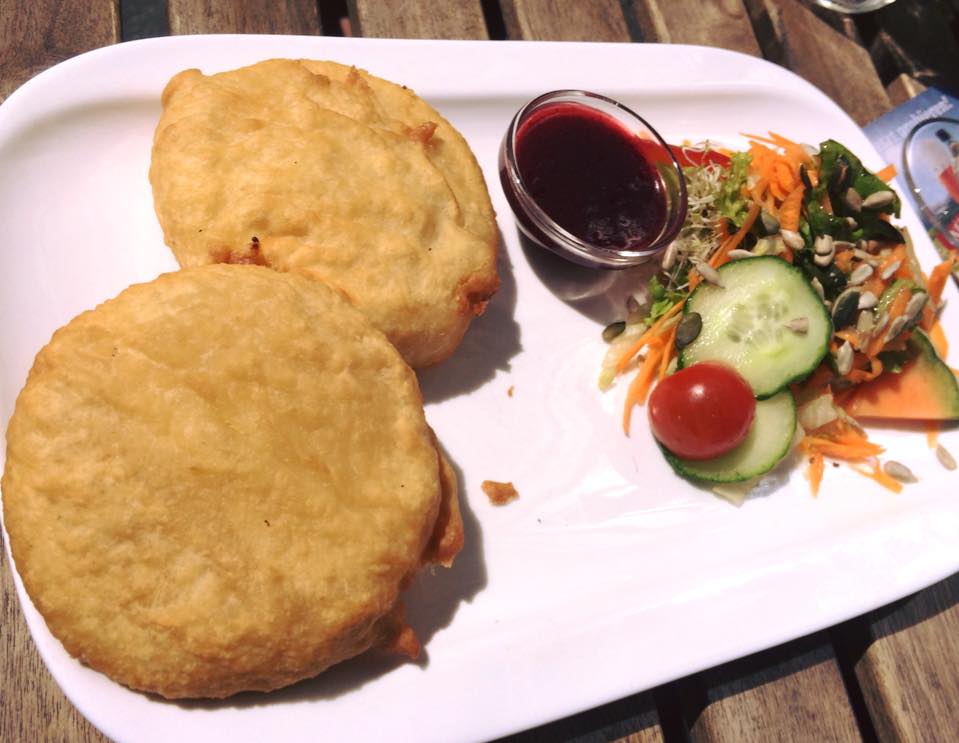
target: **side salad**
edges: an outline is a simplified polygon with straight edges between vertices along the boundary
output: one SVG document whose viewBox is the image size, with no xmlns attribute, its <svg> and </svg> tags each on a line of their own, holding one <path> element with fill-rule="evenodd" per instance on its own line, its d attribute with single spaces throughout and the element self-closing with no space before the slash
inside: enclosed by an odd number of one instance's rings
<svg viewBox="0 0 959 743">
<path fill-rule="evenodd" d="M 634 408 L 647 403 L 651 428 L 667 460 L 680 476 L 710 484 L 720 495 L 739 503 L 761 478 L 795 450 L 803 454 L 813 495 L 817 494 L 828 460 L 843 462 L 895 492 L 916 477 L 868 438 L 861 419 L 926 420 L 932 445 L 941 422 L 959 419 L 959 386 L 955 372 L 944 363 L 948 343 L 939 321 L 944 288 L 957 262 L 953 255 L 924 275 L 906 231 L 895 226 L 902 202 L 889 185 L 894 169 L 870 172 L 852 151 L 830 139 L 813 148 L 772 133 L 765 137 L 749 135 L 749 150 L 729 153 L 706 147 L 675 149 L 687 178 L 689 209 L 681 235 L 664 253 L 659 270 L 643 292 L 627 300 L 624 319 L 605 328 L 603 335 L 610 345 L 600 373 L 600 389 L 609 389 L 620 376 L 631 376 L 621 423 L 628 436 Z M 936 443 L 943 466 L 956 468 L 951 455 Z"/>
</svg>

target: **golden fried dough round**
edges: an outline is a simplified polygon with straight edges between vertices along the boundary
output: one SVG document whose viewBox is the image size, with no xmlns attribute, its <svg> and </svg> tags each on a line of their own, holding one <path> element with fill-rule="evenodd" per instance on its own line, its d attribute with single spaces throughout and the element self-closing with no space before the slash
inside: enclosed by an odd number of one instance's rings
<svg viewBox="0 0 959 743">
<path fill-rule="evenodd" d="M 426 423 L 416 377 L 383 335 L 333 290 L 316 281 L 255 266 L 217 265 L 179 271 L 131 288 L 67 324 L 38 355 L 9 424 L 6 468 L 2 480 L 4 517 L 18 571 L 37 609 L 70 653 L 125 685 L 171 697 L 222 697 L 244 690 L 271 690 L 307 677 L 376 645 L 416 653 L 415 637 L 403 621 L 399 593 L 425 559 L 448 563 L 463 542 L 454 482 Z"/>
<path fill-rule="evenodd" d="M 271 60 L 209 77 L 194 69 L 176 75 L 163 91 L 163 113 L 156 129 L 150 173 L 156 211 L 166 240 L 183 268 L 220 262 L 255 263 L 321 280 L 337 287 L 382 330 L 410 364 L 419 368 L 444 360 L 456 349 L 472 317 L 482 312 L 498 285 L 495 263 L 498 237 L 493 210 L 481 170 L 463 137 L 432 108 L 410 90 L 335 62 Z"/>
</svg>

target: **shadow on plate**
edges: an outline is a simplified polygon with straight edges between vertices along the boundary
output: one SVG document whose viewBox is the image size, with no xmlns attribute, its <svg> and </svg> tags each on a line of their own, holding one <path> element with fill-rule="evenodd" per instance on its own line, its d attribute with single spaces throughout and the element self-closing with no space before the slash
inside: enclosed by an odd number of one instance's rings
<svg viewBox="0 0 959 743">
<path fill-rule="evenodd" d="M 659 261 L 652 261 L 637 267 L 622 269 L 604 269 L 579 266 L 556 255 L 530 241 L 525 235 L 517 231 L 520 244 L 531 267 L 538 278 L 555 296 L 585 316 L 605 326 L 611 322 L 623 320 L 626 314 L 626 298 L 632 294 L 644 292 L 650 277 L 658 271 Z"/>
<path fill-rule="evenodd" d="M 517 300 L 517 288 L 510 259 L 500 234 L 497 262 L 497 269 L 500 279 L 500 288 L 489 303 L 484 314 L 472 322 L 460 346 L 450 359 L 434 367 L 419 371 L 418 376 L 425 403 L 434 403 L 471 392 L 493 379 L 497 371 L 509 371 L 510 361 L 521 349 L 519 326 L 514 317 Z"/>
<path fill-rule="evenodd" d="M 457 479 L 464 530 L 464 546 L 451 568 L 427 567 L 420 572 L 403 596 L 407 620 L 414 629 L 423 647 L 415 664 L 425 669 L 429 663 L 429 642 L 436 633 L 451 623 L 461 603 L 470 601 L 487 585 L 487 575 L 483 554 L 481 526 L 463 495 L 463 475 L 461 469 L 450 460 Z M 390 654 L 373 650 L 335 666 L 315 677 L 272 692 L 245 692 L 223 700 L 165 700 L 159 697 L 150 697 L 156 701 L 191 710 L 238 708 L 328 700 L 356 691 L 372 681 L 411 662 Z"/>
</svg>

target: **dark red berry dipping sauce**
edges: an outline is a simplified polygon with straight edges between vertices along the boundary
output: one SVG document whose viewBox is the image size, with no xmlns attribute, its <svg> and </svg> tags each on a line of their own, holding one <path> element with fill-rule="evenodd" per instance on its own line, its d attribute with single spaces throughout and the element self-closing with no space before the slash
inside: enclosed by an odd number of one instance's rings
<svg viewBox="0 0 959 743">
<path fill-rule="evenodd" d="M 572 103 L 555 103 L 536 110 L 518 129 L 515 148 L 517 166 L 526 190 L 541 209 L 560 226 L 581 240 L 599 247 L 630 250 L 644 247 L 661 234 L 667 219 L 667 198 L 661 177 L 643 152 L 650 146 L 609 115 L 588 107 Z"/>
</svg>

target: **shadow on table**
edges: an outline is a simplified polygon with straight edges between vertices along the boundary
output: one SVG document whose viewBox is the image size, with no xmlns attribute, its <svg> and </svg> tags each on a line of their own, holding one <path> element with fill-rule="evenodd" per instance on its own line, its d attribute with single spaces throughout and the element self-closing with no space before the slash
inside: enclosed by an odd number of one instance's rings
<svg viewBox="0 0 959 743">
<path fill-rule="evenodd" d="M 511 359 L 522 350 L 520 339 L 520 328 L 514 317 L 517 300 L 517 288 L 512 265 L 501 236 L 496 264 L 501 286 L 489 303 L 484 314 L 472 321 L 460 346 L 450 359 L 436 366 L 417 372 L 425 403 L 435 403 L 473 391 L 493 379 L 497 371 L 509 371 Z"/>
<path fill-rule="evenodd" d="M 461 497 L 460 506 L 464 529 L 464 547 L 451 568 L 429 567 L 421 571 L 403 597 L 408 622 L 414 629 L 423 647 L 419 657 L 414 663 L 424 669 L 429 665 L 429 642 L 434 635 L 451 623 L 461 603 L 470 602 L 488 584 L 483 552 L 482 530 L 466 499 Z M 205 709 L 240 708 L 332 699 L 357 690 L 375 679 L 411 662 L 374 650 L 335 666 L 316 677 L 270 693 L 247 692 L 222 700 L 195 700 L 169 701 L 154 697 L 160 703 L 174 704 L 186 709 Z M 460 493 L 463 493 L 463 477 L 461 469 L 451 461 Z"/>
</svg>

